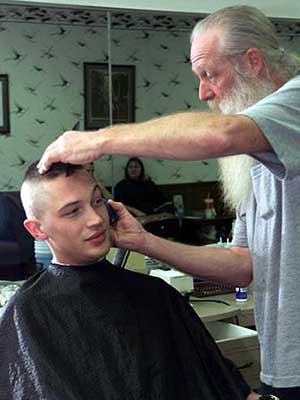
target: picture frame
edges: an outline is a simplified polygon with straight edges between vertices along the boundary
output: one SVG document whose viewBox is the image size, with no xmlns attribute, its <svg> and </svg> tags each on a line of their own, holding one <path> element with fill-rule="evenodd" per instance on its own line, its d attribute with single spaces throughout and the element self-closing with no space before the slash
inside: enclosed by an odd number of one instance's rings
<svg viewBox="0 0 300 400">
<path fill-rule="evenodd" d="M 108 63 L 84 63 L 84 122 L 86 130 L 92 130 L 102 128 L 110 124 L 109 117 L 109 76 Z M 113 124 L 135 122 L 135 66 L 129 65 L 112 65 L 112 95 L 113 117 Z"/>
<path fill-rule="evenodd" d="M 8 75 L 6 74 L 0 74 L 0 134 L 9 134 L 10 132 L 10 123 L 9 102 L 9 84 Z"/>
</svg>

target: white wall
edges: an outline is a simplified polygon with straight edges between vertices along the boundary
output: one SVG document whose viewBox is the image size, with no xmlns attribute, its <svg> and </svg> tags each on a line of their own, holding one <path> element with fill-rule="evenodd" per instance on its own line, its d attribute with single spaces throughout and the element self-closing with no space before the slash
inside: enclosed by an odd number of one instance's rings
<svg viewBox="0 0 300 400">
<path fill-rule="evenodd" d="M 27 167 L 32 161 L 39 158 L 47 145 L 65 130 L 71 128 L 78 119 L 83 120 L 83 62 L 105 62 L 107 54 L 107 36 L 106 29 L 82 26 L 29 23 L 2 22 L 0 33 L 0 73 L 9 75 L 10 108 L 11 112 L 11 137 L 0 137 L 0 190 L 17 190 Z M 113 64 L 136 65 L 136 121 L 142 121 L 163 114 L 190 109 L 206 109 L 199 102 L 197 96 L 197 83 L 192 73 L 188 62 L 189 44 L 189 32 L 173 32 L 130 30 L 114 30 L 112 34 L 113 46 Z M 181 162 L 158 160 L 145 160 L 146 170 L 157 183 L 169 183 L 217 180 L 215 160 L 207 162 Z M 111 161 L 107 156 L 96 163 L 96 172 L 108 185 L 112 185 Z M 283 45 L 294 50 L 299 54 L 300 38 L 291 34 L 287 37 L 282 39 Z M 121 179 L 126 158 L 114 158 L 114 181 Z M 69 81 L 65 87 L 61 85 L 63 78 Z M 150 83 L 149 88 L 144 88 L 146 79 Z"/>
<path fill-rule="evenodd" d="M 2 23 L 0 35 L 0 73 L 7 73 L 9 77 L 9 86 L 11 118 L 11 137 L 0 137 L 0 190 L 13 190 L 18 189 L 25 171 L 29 164 L 40 157 L 46 146 L 64 131 L 71 128 L 79 118 L 83 124 L 83 62 L 105 62 L 107 53 L 107 35 L 105 29 L 79 26 L 71 26 L 24 23 Z M 173 33 L 150 31 L 146 39 L 143 31 L 115 30 L 112 32 L 113 50 L 113 64 L 136 65 L 136 120 L 140 121 L 155 117 L 159 115 L 192 108 L 200 108 L 197 96 L 197 84 L 186 58 L 189 53 L 188 32 Z M 207 181 L 216 179 L 215 161 L 203 162 L 181 162 L 158 160 L 145 160 L 146 171 L 158 183 L 190 182 L 200 180 Z M 111 162 L 107 156 L 96 163 L 96 172 L 108 185 L 112 185 Z M 123 168 L 127 158 L 114 157 L 114 181 L 116 182 L 123 177 Z M 150 81 L 150 86 L 145 90 L 145 80 Z M 62 85 L 62 79 L 67 79 L 67 85 Z"/>
</svg>

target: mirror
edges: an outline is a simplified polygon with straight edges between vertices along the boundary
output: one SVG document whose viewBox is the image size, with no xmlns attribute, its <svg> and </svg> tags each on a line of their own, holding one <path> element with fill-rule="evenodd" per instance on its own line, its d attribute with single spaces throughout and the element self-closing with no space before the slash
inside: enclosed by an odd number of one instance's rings
<svg viewBox="0 0 300 400">
<path fill-rule="evenodd" d="M 45 147 L 61 133 L 71 128 L 78 119 L 84 128 L 84 88 L 83 67 L 85 63 L 106 64 L 110 59 L 112 65 L 118 66 L 122 65 L 135 67 L 135 87 L 131 88 L 135 98 L 134 118 L 137 122 L 182 109 L 187 109 L 199 106 L 197 98 L 196 83 L 191 73 L 188 60 L 189 48 L 189 33 L 194 20 L 189 17 L 182 19 L 177 15 L 168 16 L 139 13 L 108 13 L 102 10 L 76 9 L 67 8 L 2 5 L 1 37 L 6 46 L 1 46 L 2 72 L 9 75 L 10 84 L 11 135 L 8 142 L 2 143 L 3 154 L 0 161 L 3 172 L 0 183 L 3 190 L 18 190 L 25 170 L 32 160 L 40 157 Z M 176 162 L 166 162 L 158 160 L 146 160 L 147 171 L 157 183 L 175 182 L 183 180 L 190 181 L 201 179 L 193 163 L 182 163 L 182 171 Z M 124 159 L 105 157 L 95 163 L 96 175 L 110 186 L 123 176 Z M 187 168 L 191 164 L 189 171 L 195 175 L 190 176 L 183 170 Z M 111 19 L 111 31 L 107 25 L 108 17 Z M 187 94 L 183 97 L 181 92 L 183 87 Z M 161 171 L 167 171 L 162 178 Z M 175 53 L 175 49 L 180 49 L 179 54 Z"/>
<path fill-rule="evenodd" d="M 143 121 L 179 111 L 199 110 L 200 109 L 207 110 L 206 105 L 198 101 L 198 83 L 191 70 L 189 58 L 189 37 L 193 26 L 199 18 L 183 14 L 172 14 L 132 12 L 123 14 L 112 12 L 112 65 L 119 65 L 128 64 L 135 67 L 136 74 L 135 97 L 135 121 Z M 193 182 L 201 180 L 216 180 L 216 164 L 214 160 L 202 162 L 184 162 L 163 160 L 143 159 L 146 173 L 158 184 Z M 114 182 L 116 183 L 124 177 L 124 168 L 128 157 L 114 157 Z"/>
</svg>

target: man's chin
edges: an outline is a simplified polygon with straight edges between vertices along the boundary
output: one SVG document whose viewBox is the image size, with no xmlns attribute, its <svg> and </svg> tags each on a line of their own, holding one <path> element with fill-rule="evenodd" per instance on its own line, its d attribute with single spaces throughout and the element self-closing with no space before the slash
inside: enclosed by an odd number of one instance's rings
<svg viewBox="0 0 300 400">
<path fill-rule="evenodd" d="M 109 252 L 111 247 L 110 243 L 106 245 L 108 246 L 103 246 L 97 251 L 93 252 L 93 254 L 89 254 L 87 258 L 88 259 L 90 260 L 89 263 L 98 261 L 100 259 L 104 258 Z"/>
</svg>

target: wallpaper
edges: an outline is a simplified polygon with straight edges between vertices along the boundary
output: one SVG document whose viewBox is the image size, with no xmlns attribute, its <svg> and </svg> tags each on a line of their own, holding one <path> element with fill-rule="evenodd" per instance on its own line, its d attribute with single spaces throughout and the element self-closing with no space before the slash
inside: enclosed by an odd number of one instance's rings
<svg viewBox="0 0 300 400">
<path fill-rule="evenodd" d="M 82 129 L 84 120 L 83 109 L 83 63 L 88 62 L 104 63 L 108 61 L 107 30 L 103 27 L 58 23 L 32 23 L 29 18 L 18 22 L 10 21 L 0 21 L 0 74 L 9 74 L 10 115 L 11 136 L 0 136 L 0 190 L 18 190 L 27 166 L 41 156 L 47 145 L 63 132 L 73 126 L 80 119 Z M 205 105 L 200 103 L 197 96 L 197 82 L 191 71 L 189 60 L 189 31 L 164 30 L 126 29 L 113 28 L 111 35 L 112 49 L 112 63 L 118 65 L 136 65 L 135 100 L 135 121 L 142 121 L 178 111 L 207 109 Z M 160 184 L 181 182 L 212 181 L 217 179 L 216 164 L 215 160 L 192 162 L 185 162 L 145 159 L 146 172 L 155 182 Z M 96 162 L 96 175 L 108 185 L 112 185 L 122 179 L 127 157 L 104 157 Z M 298 52 L 299 48 L 299 37 L 285 35 L 282 39 L 284 44 Z"/>
</svg>

